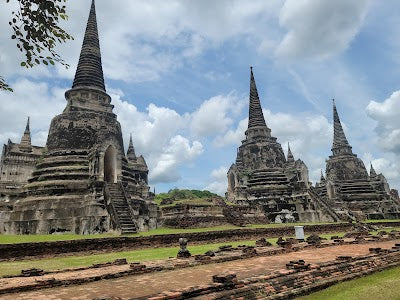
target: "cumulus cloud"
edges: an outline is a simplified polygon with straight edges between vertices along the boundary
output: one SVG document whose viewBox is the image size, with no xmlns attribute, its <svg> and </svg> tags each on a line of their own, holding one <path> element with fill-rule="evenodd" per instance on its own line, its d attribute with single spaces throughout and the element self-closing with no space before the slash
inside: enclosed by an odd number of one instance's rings
<svg viewBox="0 0 400 300">
<path fill-rule="evenodd" d="M 147 112 L 141 112 L 133 105 L 123 99 L 124 94 L 117 90 L 113 90 L 111 94 L 113 97 L 113 102 L 115 106 L 115 111 L 121 124 L 123 132 L 125 136 L 125 143 L 129 142 L 129 134 L 132 133 L 134 145 L 138 154 L 143 154 L 149 167 L 149 178 L 152 184 L 163 182 L 173 182 L 180 179 L 180 174 L 178 168 L 183 164 L 191 162 L 203 153 L 203 145 L 197 140 L 192 141 L 188 138 L 183 136 L 184 132 L 190 121 L 186 115 L 180 115 L 174 110 L 163 107 L 159 107 L 151 103 L 147 108 Z"/>
<path fill-rule="evenodd" d="M 400 155 L 400 91 L 394 91 L 390 97 L 386 99 L 382 102 L 371 101 L 368 105 L 366 109 L 368 116 L 375 120 L 377 123 L 375 130 L 379 144 L 383 150 L 395 153 L 395 154 Z"/>
<path fill-rule="evenodd" d="M 224 196 L 227 189 L 227 175 L 228 169 L 224 166 L 220 166 L 219 168 L 215 169 L 212 170 L 210 176 L 212 182 L 208 184 L 205 188 L 205 189 L 220 195 Z"/>
<path fill-rule="evenodd" d="M 248 125 L 248 118 L 247 118 L 240 120 L 236 128 L 232 128 L 228 130 L 224 133 L 220 135 L 217 136 L 214 140 L 214 144 L 218 147 L 223 147 L 229 145 L 238 145 L 242 139 L 244 139 L 246 130 Z"/>
<path fill-rule="evenodd" d="M 172 138 L 167 146 L 163 148 L 163 152 L 157 160 L 156 164 L 152 171 L 150 175 L 150 179 L 154 182 L 172 182 L 177 181 L 180 177 L 176 167 L 195 158 L 199 155 L 203 153 L 203 147 L 201 143 L 197 141 L 194 141 L 191 146 L 188 139 L 178 135 Z"/>
<path fill-rule="evenodd" d="M 275 17 L 281 5 L 279 0 L 269 1 L 260 0 L 245 2 L 237 0 L 205 1 L 188 1 L 174 0 L 168 1 L 158 0 L 150 2 L 125 0 L 118 5 L 109 1 L 96 1 L 99 32 L 105 74 L 107 78 L 129 82 L 140 82 L 156 80 L 195 57 L 203 54 L 206 49 L 218 46 L 229 40 L 252 35 L 258 36 L 257 40 L 263 40 L 269 26 L 256 26 L 260 22 L 265 22 Z M 72 67 L 66 71 L 63 67 L 47 68 L 40 67 L 28 72 L 19 66 L 22 56 L 16 49 L 14 41 L 10 40 L 11 32 L 8 23 L 12 10 L 16 8 L 13 4 L 3 4 L 0 13 L 0 26 L 5 29 L 0 32 L 0 60 L 3 75 L 11 76 L 17 73 L 27 74 L 35 78 L 52 76 L 72 78 L 74 74 L 83 37 L 90 5 L 90 1 L 70 1 L 67 6 L 67 12 L 69 20 L 60 24 L 76 39 L 56 48 L 58 52 Z"/>
<path fill-rule="evenodd" d="M 46 82 L 38 82 L 26 79 L 20 79 L 12 83 L 15 93 L 1 93 L 0 118 L 0 125 L 1 131 L 0 140 L 0 144 L 5 144 L 9 137 L 14 142 L 19 142 L 25 128 L 27 117 L 31 116 L 31 124 L 32 142 L 38 145 L 44 146 L 47 138 L 47 134 L 51 119 L 57 114 L 61 112 L 66 104 L 64 93 L 65 89 L 58 87 L 51 88 Z"/>
<path fill-rule="evenodd" d="M 380 157 L 376 157 L 371 153 L 367 152 L 362 155 L 362 159 L 369 173 L 370 171 L 371 162 L 377 174 L 382 173 L 389 182 L 391 188 L 395 188 L 399 184 L 400 170 L 400 166 L 395 163 L 396 159 L 393 155 L 384 155 Z"/>
<path fill-rule="evenodd" d="M 129 82 L 155 81 L 187 63 L 191 63 L 193 58 L 203 55 L 206 50 L 220 47 L 229 41 L 239 41 L 246 43 L 268 56 L 278 55 L 281 59 L 304 57 L 325 57 L 339 52 L 346 48 L 361 26 L 368 7 L 368 0 L 352 1 L 343 0 L 323 2 L 316 0 L 288 0 L 283 5 L 281 0 L 264 1 L 260 0 L 248 1 L 232 0 L 208 1 L 190 1 L 172 0 L 167 2 L 161 0 L 151 1 L 121 1 L 120 5 L 104 0 L 96 2 L 99 31 L 104 71 L 107 78 Z M 74 75 L 90 5 L 90 1 L 70 1 L 67 6 L 68 20 L 61 24 L 76 40 L 57 46 L 57 50 L 71 66 L 67 71 L 61 65 L 52 68 L 38 67 L 28 71 L 18 65 L 23 58 L 15 46 L 14 41 L 10 40 L 11 32 L 8 23 L 13 4 L 4 5 L 0 11 L 0 26 L 5 29 L 0 32 L 0 63 L 2 67 L 2 74 L 8 77 L 19 74 L 36 78 L 51 77 L 70 78 Z M 288 32 L 284 34 L 281 27 L 287 28 Z"/>
<path fill-rule="evenodd" d="M 191 129 L 195 136 L 205 136 L 214 135 L 225 131 L 233 122 L 232 118 L 238 115 L 245 105 L 246 101 L 237 97 L 233 92 L 227 95 L 221 95 L 215 96 L 203 102 L 197 110 L 192 114 Z"/>
<path fill-rule="evenodd" d="M 276 53 L 278 57 L 286 59 L 305 58 L 324 58 L 340 52 L 346 49 L 359 30 L 362 24 L 368 8 L 368 0 L 352 1 L 343 0 L 331 1 L 307 0 L 287 0 L 280 12 L 279 20 L 280 25 L 288 29 L 288 31 L 276 49 Z"/>
</svg>

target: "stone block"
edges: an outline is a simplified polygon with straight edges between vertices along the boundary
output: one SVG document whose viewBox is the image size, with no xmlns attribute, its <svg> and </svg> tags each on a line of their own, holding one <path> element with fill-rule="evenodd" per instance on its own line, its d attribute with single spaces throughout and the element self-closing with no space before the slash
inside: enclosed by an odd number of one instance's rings
<svg viewBox="0 0 400 300">
<path fill-rule="evenodd" d="M 213 275 L 211 280 L 215 283 L 230 284 L 236 284 L 237 282 L 237 275 L 234 273 L 226 273 L 222 274 Z"/>
<path fill-rule="evenodd" d="M 41 269 L 36 268 L 33 268 L 29 269 L 21 270 L 21 275 L 24 276 L 28 277 L 31 276 L 40 276 L 44 275 L 44 271 Z"/>
</svg>

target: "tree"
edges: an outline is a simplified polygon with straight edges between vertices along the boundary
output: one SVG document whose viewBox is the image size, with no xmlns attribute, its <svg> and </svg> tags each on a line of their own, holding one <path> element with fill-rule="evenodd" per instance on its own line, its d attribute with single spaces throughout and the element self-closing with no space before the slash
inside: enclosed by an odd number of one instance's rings
<svg viewBox="0 0 400 300">
<path fill-rule="evenodd" d="M 68 19 L 66 12 L 65 0 L 13 0 L 18 2 L 19 6 L 17 10 L 12 12 L 11 19 L 9 23 L 13 31 L 11 38 L 16 41 L 17 48 L 25 55 L 25 59 L 20 64 L 22 67 L 31 68 L 37 65 L 42 64 L 46 65 L 58 63 L 68 68 L 69 66 L 56 51 L 55 48 L 58 43 L 64 43 L 69 40 L 73 40 L 72 36 L 59 26 L 59 21 Z M 4 78 L 0 75 L 0 90 L 12 91 L 12 89 L 6 82 Z M 8 4 L 10 0 L 5 0 Z"/>
</svg>

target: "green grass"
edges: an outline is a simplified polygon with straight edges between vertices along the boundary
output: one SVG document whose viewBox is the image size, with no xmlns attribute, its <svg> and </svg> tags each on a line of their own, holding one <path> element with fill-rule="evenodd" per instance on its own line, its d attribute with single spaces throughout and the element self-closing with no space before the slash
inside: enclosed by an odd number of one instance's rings
<svg viewBox="0 0 400 300">
<path fill-rule="evenodd" d="M 363 222 L 369 223 L 373 223 L 386 222 L 399 222 L 400 220 L 398 219 L 385 219 L 381 220 L 367 220 Z"/>
<path fill-rule="evenodd" d="M 109 233 L 102 234 L 84 235 L 70 234 L 66 233 L 66 234 L 38 235 L 0 235 L 0 244 L 16 243 L 39 242 L 70 240 L 88 239 L 95 238 L 99 238 L 120 237 L 121 235 Z M 249 225 L 245 227 L 241 227 L 233 225 L 226 225 L 203 228 L 175 229 L 177 228 L 160 228 L 153 230 L 145 232 L 140 232 L 135 234 L 125 236 L 145 236 L 167 234 L 192 233 L 197 232 L 204 232 L 226 230 L 236 229 L 251 228 L 274 228 L 279 227 L 299 225 L 322 224 L 327 224 L 325 223 L 304 223 L 282 224 L 255 224 Z"/>
<path fill-rule="evenodd" d="M 321 291 L 313 293 L 313 294 L 297 298 L 297 300 L 321 300 L 325 299 L 334 300 L 356 300 L 360 299 L 364 300 L 389 299 L 400 299 L 400 267 L 395 268 L 376 273 L 362 278 L 356 279 L 338 284 Z"/>
<path fill-rule="evenodd" d="M 245 227 L 241 227 L 233 225 L 226 225 L 203 228 L 175 229 L 177 228 L 160 228 L 153 230 L 125 236 L 146 236 L 168 234 L 191 233 L 216 231 L 248 228 L 273 228 L 290 226 L 301 225 L 331 224 L 327 222 L 317 222 L 313 223 L 304 223 L 278 224 L 274 223 L 270 224 L 252 224 Z M 97 238 L 102 238 L 119 237 L 122 235 L 110 233 L 87 235 L 67 234 L 37 235 L 4 235 L 0 234 L 0 244 L 18 243 L 39 242 L 59 241 L 66 240 L 75 240 Z M 400 220 L 389 220 L 393 222 Z"/>
<path fill-rule="evenodd" d="M 89 266 L 93 264 L 110 262 L 118 258 L 126 258 L 130 262 L 140 261 L 141 262 L 152 260 L 167 259 L 170 257 L 176 257 L 179 247 L 169 247 L 167 248 L 160 248 L 136 250 L 130 251 L 116 252 L 85 256 L 75 256 L 61 257 L 37 260 L 31 260 L 7 262 L 0 262 L 0 276 L 21 274 L 20 273 L 22 269 L 37 268 L 43 269 L 47 271 L 64 269 L 76 267 L 82 267 Z M 212 244 L 187 246 L 192 255 L 203 254 L 209 250 L 216 250 L 219 246 L 228 244 L 233 246 L 242 245 L 254 245 L 256 241 L 238 241 L 234 242 L 216 243 Z M 272 243 L 276 243 L 276 239 L 268 239 Z"/>
</svg>

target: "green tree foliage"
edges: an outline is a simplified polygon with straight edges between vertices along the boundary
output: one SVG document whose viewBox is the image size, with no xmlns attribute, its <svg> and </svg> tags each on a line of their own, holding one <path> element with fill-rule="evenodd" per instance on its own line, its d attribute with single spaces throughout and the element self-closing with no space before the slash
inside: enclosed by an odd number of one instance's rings
<svg viewBox="0 0 400 300">
<path fill-rule="evenodd" d="M 3 90 L 13 92 L 13 89 L 7 84 L 2 76 L 0 76 L 0 90 Z"/>
<path fill-rule="evenodd" d="M 11 20 L 8 22 L 13 31 L 11 38 L 16 41 L 16 45 L 19 50 L 26 58 L 19 64 L 23 67 L 30 68 L 40 64 L 51 65 L 59 63 L 67 68 L 70 67 L 55 50 L 56 45 L 73 39 L 74 38 L 59 26 L 60 21 L 69 19 L 66 13 L 65 0 L 6 0 L 6 3 L 17 1 L 19 5 L 17 10 L 12 12 Z M 0 76 L 0 90 L 12 91 L 12 88 L 6 83 L 4 78 Z"/>
<path fill-rule="evenodd" d="M 168 193 L 162 193 L 158 194 L 155 196 L 155 200 L 160 200 L 168 198 L 172 198 L 177 200 L 188 199 L 194 199 L 199 198 L 201 199 L 206 198 L 210 198 L 218 195 L 207 190 L 195 190 L 181 189 L 175 188 L 170 190 L 169 189 Z"/>
</svg>

